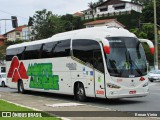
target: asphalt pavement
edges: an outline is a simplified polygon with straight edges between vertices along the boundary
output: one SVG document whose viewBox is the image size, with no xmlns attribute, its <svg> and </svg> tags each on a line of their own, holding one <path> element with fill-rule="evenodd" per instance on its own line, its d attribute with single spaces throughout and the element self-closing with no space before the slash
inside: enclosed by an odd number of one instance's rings
<svg viewBox="0 0 160 120">
<path fill-rule="evenodd" d="M 160 104 L 159 106 L 160 100 L 160 82 L 155 82 L 157 83 L 151 83 L 149 84 L 150 88 L 150 93 L 149 95 L 145 97 L 135 98 L 126 98 L 117 100 L 113 100 L 99 99 L 89 98 L 87 102 L 77 102 L 74 98 L 73 96 L 64 95 L 60 95 L 48 93 L 38 92 L 29 92 L 26 94 L 19 94 L 16 89 L 11 89 L 6 87 L 4 88 L 0 87 L 0 91 L 1 99 L 3 99 L 11 102 L 16 103 L 34 108 L 45 111 L 68 111 L 66 110 L 73 111 L 121 111 L 160 111 Z M 146 118 L 140 118 L 133 117 L 129 119 L 136 119 L 145 120 Z M 85 119 L 82 116 L 75 119 Z M 119 118 L 113 118 L 116 119 L 122 119 L 122 116 Z M 74 119 L 76 118 L 71 117 L 70 119 Z M 127 117 L 123 118 L 124 120 L 128 118 Z M 107 119 L 105 118 L 98 118 L 101 119 Z M 148 118 L 146 119 L 151 119 L 153 118 Z M 91 118 L 94 119 L 98 119 L 96 118 Z M 92 114 L 94 113 L 89 113 Z"/>
</svg>

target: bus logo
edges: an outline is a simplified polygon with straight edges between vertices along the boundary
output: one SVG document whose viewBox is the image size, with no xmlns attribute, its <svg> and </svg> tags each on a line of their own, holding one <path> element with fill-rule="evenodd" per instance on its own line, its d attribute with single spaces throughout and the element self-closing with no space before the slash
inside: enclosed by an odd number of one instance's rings
<svg viewBox="0 0 160 120">
<path fill-rule="evenodd" d="M 7 75 L 8 78 L 12 78 L 12 82 L 18 82 L 19 79 L 28 79 L 27 73 L 24 65 L 22 61 L 21 63 L 17 57 L 13 57 L 13 59 L 12 59 L 8 74 Z"/>
</svg>

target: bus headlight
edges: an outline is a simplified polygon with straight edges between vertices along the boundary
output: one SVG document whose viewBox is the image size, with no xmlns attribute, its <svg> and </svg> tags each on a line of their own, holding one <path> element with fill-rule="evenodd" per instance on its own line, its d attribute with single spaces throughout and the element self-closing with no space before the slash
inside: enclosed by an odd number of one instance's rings
<svg viewBox="0 0 160 120">
<path fill-rule="evenodd" d="M 144 84 L 143 87 L 149 86 L 148 85 L 149 83 L 148 82 Z"/>
<path fill-rule="evenodd" d="M 111 83 L 107 83 L 107 85 L 109 88 L 113 88 L 120 89 L 121 87 L 117 85 Z"/>
</svg>

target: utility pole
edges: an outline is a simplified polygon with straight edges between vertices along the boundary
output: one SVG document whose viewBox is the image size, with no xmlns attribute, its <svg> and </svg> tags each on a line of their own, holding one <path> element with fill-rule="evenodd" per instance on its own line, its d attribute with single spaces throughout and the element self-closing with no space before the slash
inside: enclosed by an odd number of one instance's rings
<svg viewBox="0 0 160 120">
<path fill-rule="evenodd" d="M 0 21 L 5 21 L 5 34 L 6 32 L 6 21 L 9 20 L 13 20 L 11 19 L 0 19 Z"/>
<path fill-rule="evenodd" d="M 157 37 L 158 39 L 157 32 L 157 22 L 156 9 L 156 0 L 154 0 L 154 25 L 155 39 L 155 70 L 158 70 L 158 44 Z"/>
</svg>

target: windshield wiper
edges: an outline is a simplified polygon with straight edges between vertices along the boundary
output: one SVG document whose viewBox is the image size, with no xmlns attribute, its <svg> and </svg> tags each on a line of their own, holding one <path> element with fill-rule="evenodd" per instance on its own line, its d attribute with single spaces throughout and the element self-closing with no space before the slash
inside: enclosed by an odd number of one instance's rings
<svg viewBox="0 0 160 120">
<path fill-rule="evenodd" d="M 139 68 L 133 60 L 131 59 L 129 51 L 127 50 L 129 57 L 128 55 L 129 62 L 132 66 L 132 64 L 138 69 L 134 69 L 142 76 L 143 74 L 140 70 Z"/>
</svg>

